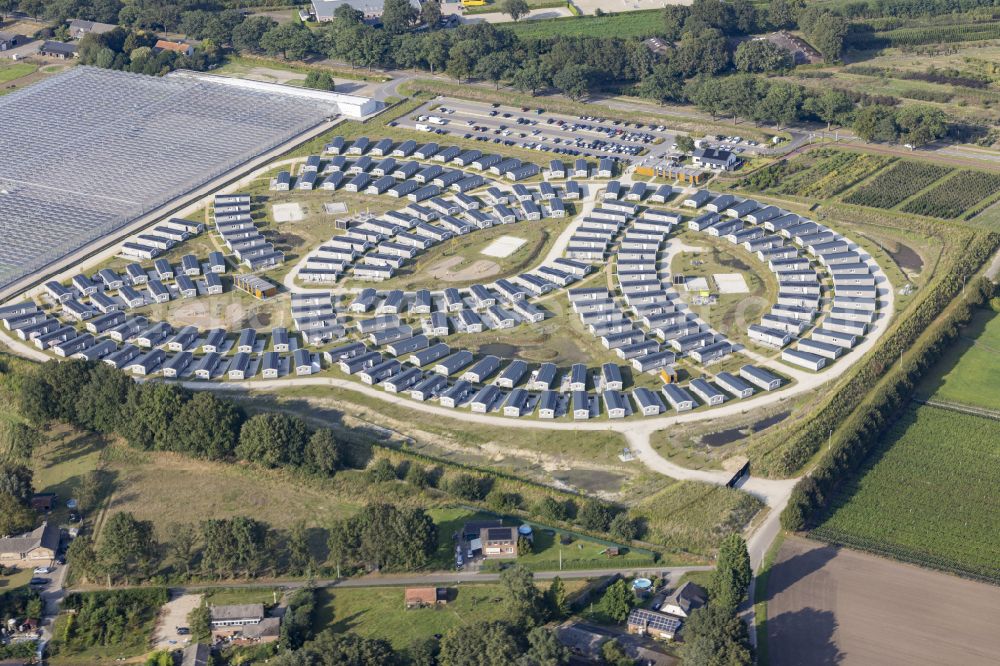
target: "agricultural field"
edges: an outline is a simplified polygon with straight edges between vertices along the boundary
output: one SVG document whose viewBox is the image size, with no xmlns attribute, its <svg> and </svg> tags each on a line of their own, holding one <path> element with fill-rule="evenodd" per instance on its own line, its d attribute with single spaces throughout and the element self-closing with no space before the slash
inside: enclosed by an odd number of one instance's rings
<svg viewBox="0 0 1000 666">
<path fill-rule="evenodd" d="M 844 198 L 845 203 L 885 209 L 893 208 L 951 172 L 951 168 L 913 161 L 904 160 L 897 163 L 887 171 L 877 175 L 875 179 L 857 188 Z"/>
<path fill-rule="evenodd" d="M 918 387 L 918 395 L 923 399 L 934 399 L 1000 411 L 1000 393 L 997 389 L 997 379 L 1000 375 L 1000 315 L 988 309 L 977 309 L 974 314 L 971 323 L 961 331 L 960 338 L 949 347 L 933 369 Z"/>
<path fill-rule="evenodd" d="M 36 64 L 21 62 L 16 62 L 5 60 L 0 62 L 0 84 L 5 84 L 9 82 L 29 75 L 35 72 L 38 68 Z"/>
<path fill-rule="evenodd" d="M 873 455 L 868 469 L 853 485 L 831 500 L 832 513 L 811 535 L 815 537 L 902 560 L 1000 582 L 1000 571 L 996 556 L 1000 549 L 1000 523 L 995 507 L 995 490 L 1000 481 L 1000 467 L 996 463 L 996 444 L 1000 439 L 1000 421 L 928 406 L 909 409 L 885 436 L 883 449 Z"/>
<path fill-rule="evenodd" d="M 586 37 L 606 37 L 611 35 L 622 38 L 633 37 L 645 38 L 658 35 L 663 33 L 661 10 L 646 10 L 626 12 L 601 16 L 569 17 L 521 22 L 505 25 L 523 39 L 540 39 L 561 36 Z"/>
<path fill-rule="evenodd" d="M 827 199 L 844 191 L 895 161 L 892 157 L 829 149 L 813 150 L 791 161 L 782 161 L 754 173 L 741 181 L 739 187 L 748 191 L 797 196 L 812 199 Z"/>
<path fill-rule="evenodd" d="M 905 204 L 901 211 L 943 219 L 950 219 L 962 216 L 969 218 L 982 207 L 991 202 L 1000 190 L 1000 174 L 966 170 L 961 171 Z"/>
</svg>

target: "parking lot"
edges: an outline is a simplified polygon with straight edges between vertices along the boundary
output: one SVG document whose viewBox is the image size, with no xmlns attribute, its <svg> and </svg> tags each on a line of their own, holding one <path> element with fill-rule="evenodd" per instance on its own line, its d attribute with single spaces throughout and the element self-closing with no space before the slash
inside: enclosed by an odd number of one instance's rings
<svg viewBox="0 0 1000 666">
<path fill-rule="evenodd" d="M 654 125 L 587 116 L 577 117 L 549 112 L 543 107 L 516 107 L 447 98 L 440 98 L 422 106 L 410 114 L 394 122 L 398 125 L 439 135 L 456 135 L 494 145 L 538 150 L 569 158 L 584 157 L 600 158 L 607 157 L 626 164 L 650 164 L 683 157 L 675 145 L 676 132 L 663 125 Z M 701 137 L 700 147 L 725 149 L 743 156 L 759 153 L 768 147 L 743 137 L 718 134 Z"/>
<path fill-rule="evenodd" d="M 499 145 L 538 150 L 568 157 L 609 157 L 629 164 L 639 156 L 655 155 L 664 158 L 669 154 L 674 143 L 674 132 L 665 127 L 591 117 L 582 118 L 548 112 L 542 107 L 513 107 L 461 100 L 446 99 L 441 102 L 427 104 L 397 121 L 399 125 L 444 135 L 451 134 Z"/>
</svg>

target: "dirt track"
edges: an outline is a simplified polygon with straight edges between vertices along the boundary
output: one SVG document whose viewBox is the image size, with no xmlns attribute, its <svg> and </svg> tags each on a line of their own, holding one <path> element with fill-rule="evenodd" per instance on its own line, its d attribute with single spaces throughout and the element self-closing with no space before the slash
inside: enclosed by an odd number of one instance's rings
<svg viewBox="0 0 1000 666">
<path fill-rule="evenodd" d="M 767 632 L 771 666 L 842 664 L 886 665 L 957 664 L 968 666 L 1000 663 L 1000 588 L 880 558 L 795 537 L 785 540 L 769 579 Z"/>
</svg>

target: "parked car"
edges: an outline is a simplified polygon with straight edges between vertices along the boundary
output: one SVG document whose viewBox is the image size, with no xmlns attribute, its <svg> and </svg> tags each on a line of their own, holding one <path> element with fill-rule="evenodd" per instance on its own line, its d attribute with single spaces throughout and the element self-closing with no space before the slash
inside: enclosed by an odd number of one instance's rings
<svg viewBox="0 0 1000 666">
<path fill-rule="evenodd" d="M 36 575 L 43 575 L 51 573 L 52 569 L 48 567 L 36 567 L 33 572 Z"/>
<path fill-rule="evenodd" d="M 47 585 L 52 581 L 48 578 L 42 577 L 33 577 L 29 582 L 29 586 L 43 586 Z"/>
</svg>

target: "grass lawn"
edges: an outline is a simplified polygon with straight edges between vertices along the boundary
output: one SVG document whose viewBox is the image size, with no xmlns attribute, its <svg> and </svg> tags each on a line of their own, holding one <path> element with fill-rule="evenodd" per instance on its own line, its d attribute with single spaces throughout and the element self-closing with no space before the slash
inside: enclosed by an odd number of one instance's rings
<svg viewBox="0 0 1000 666">
<path fill-rule="evenodd" d="M 1000 410 L 1000 394 L 996 380 L 1000 375 L 1000 316 L 991 310 L 983 308 L 975 310 L 971 324 L 962 330 L 959 340 L 948 348 L 939 362 L 918 387 L 920 397 L 964 404 L 991 409 Z"/>
<path fill-rule="evenodd" d="M 30 579 L 34 576 L 32 568 L 20 568 L 17 572 L 9 576 L 0 576 L 0 595 L 10 592 L 28 585 Z"/>
<path fill-rule="evenodd" d="M 439 607 L 408 610 L 404 608 L 404 587 L 384 587 L 360 589 L 324 589 L 319 592 L 319 606 L 314 627 L 318 631 L 331 627 L 337 633 L 350 631 L 365 637 L 381 638 L 390 641 L 394 648 L 404 650 L 418 640 L 446 632 L 455 626 L 504 617 L 502 590 L 499 584 L 461 584 L 449 588 L 449 603 Z M 566 594 L 571 594 L 587 584 L 582 580 L 565 580 Z M 539 587 L 544 590 L 548 587 L 548 582 L 540 582 Z"/>
<path fill-rule="evenodd" d="M 6 83 L 33 73 L 38 69 L 37 65 L 30 63 L 7 61 L 0 61 L 0 84 Z"/>
<path fill-rule="evenodd" d="M 688 245 L 705 248 L 703 252 L 679 253 L 674 259 L 670 268 L 671 274 L 706 278 L 711 292 L 718 295 L 717 302 L 712 305 L 693 305 L 694 294 L 683 293 L 693 312 L 714 329 L 745 345 L 751 344 L 746 332 L 747 325 L 756 322 L 769 311 L 777 296 L 777 282 L 772 272 L 768 270 L 766 265 L 746 250 L 727 241 L 700 233 L 686 232 L 679 237 Z M 741 294 L 719 294 L 712 275 L 725 273 L 737 273 L 743 276 L 749 292 Z M 760 348 L 765 353 L 774 355 L 774 349 Z"/>
<path fill-rule="evenodd" d="M 205 604 L 211 605 L 223 605 L 260 603 L 267 607 L 275 605 L 276 601 L 281 599 L 282 591 L 278 588 L 220 588 L 202 591 Z"/>
<path fill-rule="evenodd" d="M 899 559 L 1000 580 L 997 555 L 1000 551 L 1000 517 L 996 511 L 995 492 L 1000 480 L 1000 460 L 996 446 L 1000 438 L 1000 422 L 928 406 L 909 409 L 884 437 L 884 446 L 871 457 L 868 469 L 831 501 L 832 512 L 822 525 L 813 532 L 815 536 Z"/>
<path fill-rule="evenodd" d="M 547 218 L 537 222 L 525 222 L 514 225 L 499 225 L 452 238 L 417 255 L 415 259 L 399 270 L 393 278 L 379 283 L 379 290 L 400 289 L 410 291 L 421 289 L 463 288 L 477 283 L 490 282 L 517 274 L 535 266 L 547 253 L 570 219 Z M 507 235 L 526 241 L 508 257 L 493 257 L 482 253 L 492 242 Z M 348 287 L 370 286 L 369 282 L 348 280 L 343 284 Z"/>
</svg>

